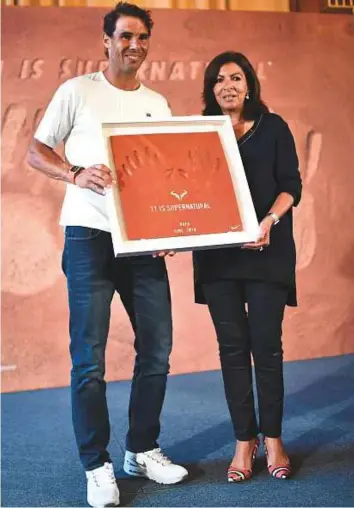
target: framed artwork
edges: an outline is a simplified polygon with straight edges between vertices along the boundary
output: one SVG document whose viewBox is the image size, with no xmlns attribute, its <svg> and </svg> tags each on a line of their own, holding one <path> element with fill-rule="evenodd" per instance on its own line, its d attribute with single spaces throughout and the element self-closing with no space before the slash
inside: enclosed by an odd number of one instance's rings
<svg viewBox="0 0 354 508">
<path fill-rule="evenodd" d="M 116 182 L 107 194 L 107 203 L 115 255 L 120 256 L 151 253 L 169 250 L 175 251 L 238 245 L 257 239 L 259 227 L 230 118 L 226 116 L 216 116 L 208 117 L 198 116 L 194 117 L 173 117 L 162 120 L 149 119 L 139 122 L 108 124 L 102 125 L 108 163 Z"/>
</svg>

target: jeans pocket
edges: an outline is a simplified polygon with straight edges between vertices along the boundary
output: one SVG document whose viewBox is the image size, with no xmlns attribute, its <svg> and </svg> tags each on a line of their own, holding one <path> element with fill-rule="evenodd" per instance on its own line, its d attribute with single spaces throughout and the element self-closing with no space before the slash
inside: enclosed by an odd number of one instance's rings
<svg viewBox="0 0 354 508">
<path fill-rule="evenodd" d="M 66 226 L 65 229 L 65 238 L 68 240 L 88 240 L 96 238 L 101 232 L 102 231 L 98 229 L 79 226 Z"/>
</svg>

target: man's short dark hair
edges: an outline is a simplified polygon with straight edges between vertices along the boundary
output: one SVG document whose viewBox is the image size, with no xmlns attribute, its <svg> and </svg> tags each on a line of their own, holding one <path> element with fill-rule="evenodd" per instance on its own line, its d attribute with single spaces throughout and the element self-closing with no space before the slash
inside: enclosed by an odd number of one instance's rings
<svg viewBox="0 0 354 508">
<path fill-rule="evenodd" d="M 151 16 L 151 11 L 143 9 L 134 4 L 126 2 L 119 2 L 112 11 L 109 12 L 105 15 L 103 28 L 104 32 L 107 36 L 112 37 L 116 27 L 116 23 L 118 19 L 122 16 L 127 16 L 139 18 L 145 25 L 149 35 L 150 35 L 153 27 L 153 22 Z"/>
</svg>

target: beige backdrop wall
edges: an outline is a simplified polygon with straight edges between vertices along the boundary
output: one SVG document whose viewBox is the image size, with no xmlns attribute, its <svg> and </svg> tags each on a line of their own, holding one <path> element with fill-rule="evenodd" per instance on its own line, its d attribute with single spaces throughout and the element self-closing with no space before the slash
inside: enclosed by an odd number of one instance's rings
<svg viewBox="0 0 354 508">
<path fill-rule="evenodd" d="M 303 201 L 296 211 L 296 233 L 298 253 L 299 308 L 288 310 L 284 327 L 284 347 L 286 360 L 310 358 L 354 352 L 354 229 L 352 223 L 354 212 L 353 192 L 354 184 L 353 144 L 354 114 L 354 68 L 353 63 L 354 19 L 349 16 L 202 11 L 154 11 L 155 26 L 149 59 L 142 69 L 141 77 L 149 85 L 167 96 L 176 115 L 199 113 L 203 70 L 208 60 L 221 51 L 233 49 L 245 52 L 256 66 L 267 103 L 288 121 L 295 135 L 304 183 Z M 25 154 L 34 129 L 55 89 L 64 80 L 85 72 L 95 71 L 104 66 L 101 36 L 102 9 L 4 8 L 3 12 L 2 181 L 2 347 L 3 392 L 67 385 L 69 378 L 67 296 L 60 266 L 63 235 L 57 223 L 65 185 L 48 180 L 29 168 L 25 162 Z M 174 306 L 175 344 L 172 359 L 172 373 L 192 372 L 219 368 L 217 350 L 212 327 L 206 308 L 193 304 L 191 261 L 190 254 L 182 254 L 169 261 L 169 266 Z M 132 333 L 118 300 L 114 304 L 107 358 L 109 380 L 129 379 L 132 367 Z"/>
</svg>

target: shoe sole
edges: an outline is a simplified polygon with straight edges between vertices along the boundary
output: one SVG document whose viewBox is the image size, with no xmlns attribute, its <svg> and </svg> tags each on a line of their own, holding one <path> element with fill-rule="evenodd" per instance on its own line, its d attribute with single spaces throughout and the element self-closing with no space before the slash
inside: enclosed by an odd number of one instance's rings
<svg viewBox="0 0 354 508">
<path fill-rule="evenodd" d="M 93 508 L 107 508 L 116 507 L 120 505 L 120 499 L 118 496 L 118 500 L 114 502 L 105 504 L 94 504 L 94 503 L 89 501 L 89 499 L 87 499 L 87 504 Z"/>
<path fill-rule="evenodd" d="M 118 504 L 114 504 L 110 503 L 111 504 L 99 505 L 89 505 L 93 507 L 91 508 L 104 508 L 115 507 L 119 506 L 119 502 Z"/>
<path fill-rule="evenodd" d="M 116 507 L 120 505 L 118 504 L 107 504 L 105 505 L 89 505 L 93 508 L 103 508 Z"/>
<path fill-rule="evenodd" d="M 92 504 L 88 501 L 89 506 L 91 506 L 93 508 L 105 508 L 116 507 L 120 505 L 120 501 L 119 501 L 115 503 L 111 503 L 102 505 L 96 504 Z"/>
</svg>

